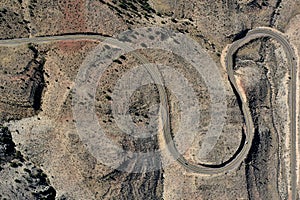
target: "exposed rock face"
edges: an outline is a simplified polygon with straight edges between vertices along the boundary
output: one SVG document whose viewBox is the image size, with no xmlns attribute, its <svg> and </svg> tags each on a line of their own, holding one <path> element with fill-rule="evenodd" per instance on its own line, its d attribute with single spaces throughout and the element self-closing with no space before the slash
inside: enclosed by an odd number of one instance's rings
<svg viewBox="0 0 300 200">
<path fill-rule="evenodd" d="M 22 70 L 13 71 L 11 63 L 4 63 L 8 65 L 2 67 L 0 77 L 1 77 L 0 84 L 0 91 L 2 95 L 0 102 L 2 104 L 1 109 L 0 121 L 15 119 L 19 119 L 35 115 L 36 113 L 40 111 L 42 101 L 41 97 L 45 83 L 44 84 L 43 66 L 45 62 L 44 58 L 40 56 L 37 50 L 31 45 L 28 50 L 33 52 L 31 59 L 26 58 L 28 61 L 28 63 L 24 63 L 26 66 L 21 66 Z M 15 63 L 18 69 L 18 63 L 23 64 L 23 61 Z M 3 52 L 4 55 L 8 53 Z"/>
<path fill-rule="evenodd" d="M 7 128 L 1 127 L 0 132 L 0 143 L 1 147 L 0 152 L 0 163 L 3 164 L 4 164 L 12 160 L 16 152 L 15 149 L 15 145 L 12 140 L 11 134 L 9 132 Z"/>
<path fill-rule="evenodd" d="M 266 38 L 256 41 L 242 48 L 237 54 L 237 58 L 236 62 L 238 67 L 236 71 L 239 75 L 242 81 L 245 92 L 246 91 L 252 116 L 255 126 L 255 132 L 252 147 L 246 160 L 246 174 L 249 198 L 254 199 L 286 199 L 288 194 L 287 181 L 288 183 L 286 170 L 289 165 L 284 158 L 284 154 L 281 150 L 285 148 L 283 142 L 287 132 L 283 131 L 285 122 L 282 118 L 278 118 L 274 113 L 280 113 L 280 109 L 275 108 L 278 103 L 279 99 L 287 99 L 287 96 L 279 93 L 280 88 L 279 84 L 284 87 L 285 75 L 287 68 L 284 58 L 275 50 L 280 47 L 276 42 L 265 39 Z M 251 53 L 254 49 L 258 50 L 256 54 Z M 282 113 L 284 117 L 286 114 Z"/>
<path fill-rule="evenodd" d="M 116 170 L 104 176 L 101 180 L 102 184 L 111 184 L 121 182 L 121 183 L 110 187 L 110 189 L 100 198 L 114 199 L 112 198 L 131 199 L 137 199 L 141 198 L 148 199 L 162 199 L 162 178 L 163 180 L 162 174 L 160 171 L 141 173 L 126 173 Z"/>
<path fill-rule="evenodd" d="M 287 64 L 281 48 L 276 42 L 264 38 L 252 41 L 237 52 L 235 71 L 245 92 L 250 107 L 256 130 L 251 150 L 246 160 L 236 170 L 216 176 L 203 176 L 189 172 L 175 162 L 170 165 L 155 171 L 147 169 L 149 165 L 162 165 L 163 157 L 146 159 L 142 156 L 126 158 L 116 170 L 98 161 L 88 149 L 77 131 L 72 110 L 73 87 L 77 74 L 84 59 L 99 42 L 93 41 L 63 41 L 46 44 L 32 44 L 13 47 L 0 47 L 0 124 L 6 123 L 10 129 L 0 127 L 0 181 L 0 198 L 13 199 L 163 199 L 288 199 L 289 187 L 289 152 L 287 104 Z M 283 31 L 291 17 L 299 13 L 300 2 L 290 0 L 225 0 L 213 2 L 209 0 L 134 0 L 130 1 L 120 0 L 58 0 L 5 0 L 0 2 L 0 39 L 83 33 L 93 33 L 115 37 L 122 31 L 139 27 L 161 26 L 173 29 L 194 39 L 208 52 L 217 64 L 222 75 L 227 92 L 227 116 L 222 133 L 213 149 L 204 158 L 197 155 L 211 119 L 210 97 L 207 87 L 199 74 L 182 58 L 167 51 L 146 49 L 137 51 L 147 58 L 149 62 L 171 66 L 189 80 L 198 99 L 201 112 L 199 130 L 190 149 L 184 153 L 185 158 L 196 164 L 207 163 L 214 165 L 222 165 L 232 157 L 243 142 L 244 119 L 236 96 L 227 80 L 226 70 L 220 67 L 220 55 L 226 45 L 245 36 L 248 30 L 261 26 L 269 26 Z M 115 59 L 101 78 L 97 89 L 94 108 L 100 124 L 109 138 L 124 151 L 139 152 L 148 152 L 160 150 L 158 123 L 148 139 L 125 134 L 117 125 L 111 107 L 113 100 L 112 93 L 119 78 L 134 66 L 143 64 L 129 54 Z M 153 105 L 159 103 L 159 94 L 156 86 L 150 84 L 137 89 L 130 99 L 129 113 L 135 126 L 144 126 L 150 124 L 150 114 L 157 115 L 159 109 L 152 109 Z M 180 122 L 180 110 L 177 96 L 166 88 L 169 100 L 172 135 L 174 136 Z M 294 36 L 297 43 L 299 34 L 297 29 Z"/>
<path fill-rule="evenodd" d="M 0 195 L 1 199 L 54 199 L 56 195 L 56 191 L 50 184 L 45 173 L 31 162 L 26 160 L 20 152 L 15 149 L 15 145 L 12 139 L 11 133 L 9 132 L 8 128 L 0 126 L 0 175 L 1 179 L 0 190 Z"/>
</svg>

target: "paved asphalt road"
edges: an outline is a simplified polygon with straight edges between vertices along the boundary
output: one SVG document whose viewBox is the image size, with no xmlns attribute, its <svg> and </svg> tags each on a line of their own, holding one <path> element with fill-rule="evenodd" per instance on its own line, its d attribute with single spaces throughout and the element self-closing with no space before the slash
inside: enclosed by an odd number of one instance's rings
<svg viewBox="0 0 300 200">
<path fill-rule="evenodd" d="M 226 66 L 229 78 L 230 81 L 236 90 L 238 91 L 235 78 L 233 74 L 233 63 L 232 59 L 235 52 L 242 46 L 254 39 L 264 37 L 269 37 L 274 39 L 281 44 L 284 49 L 290 68 L 290 77 L 291 77 L 289 85 L 289 113 L 291 121 L 290 123 L 291 139 L 290 143 L 291 145 L 291 176 L 292 198 L 293 200 L 297 198 L 297 193 L 296 188 L 297 184 L 296 167 L 296 125 L 297 121 L 296 114 L 296 87 L 297 67 L 297 63 L 295 53 L 292 47 L 284 35 L 278 31 L 274 29 L 268 28 L 256 28 L 248 33 L 244 38 L 233 43 L 230 47 L 227 52 L 226 61 Z M 246 104 L 246 100 L 242 99 L 243 105 L 243 113 L 246 121 L 247 131 L 247 141 L 250 141 L 244 147 L 245 151 L 241 152 L 244 158 L 245 157 L 250 148 L 250 145 L 253 138 L 253 124 L 249 109 Z M 239 98 L 243 98 L 242 97 L 239 91 Z M 239 160 L 240 163 L 243 160 Z"/>
<path fill-rule="evenodd" d="M 168 148 L 172 155 L 177 161 L 180 164 L 191 172 L 209 175 L 220 174 L 237 168 L 245 159 L 251 147 L 254 134 L 254 125 L 248 105 L 247 100 L 244 99 L 238 87 L 234 76 L 233 63 L 233 57 L 237 50 L 242 46 L 254 39 L 264 37 L 271 37 L 280 43 L 283 47 L 286 53 L 290 68 L 290 73 L 291 79 L 289 91 L 289 111 L 291 122 L 291 156 L 292 186 L 292 199 L 296 199 L 296 120 L 296 77 L 297 63 L 295 58 L 295 54 L 293 49 L 283 34 L 271 28 L 256 28 L 256 29 L 249 31 L 246 36 L 230 45 L 225 56 L 225 63 L 229 79 L 234 89 L 238 94 L 237 98 L 242 101 L 242 110 L 245 120 L 246 127 L 245 138 L 239 151 L 227 162 L 218 166 L 215 166 L 203 164 L 195 164 L 188 161 L 177 151 L 172 137 L 170 128 L 169 109 L 167 95 L 164 87 L 158 86 L 159 93 L 161 101 L 161 105 L 165 108 L 166 112 L 162 113 L 162 117 L 164 122 L 164 135 L 165 141 L 168 145 Z M 96 35 L 88 34 L 89 35 L 81 34 L 73 34 L 69 35 L 51 36 L 29 38 L 0 40 L 0 46 L 16 46 L 21 44 L 36 43 L 44 43 L 57 41 L 76 40 L 92 40 L 103 41 L 105 39 L 118 46 L 119 44 L 105 36 L 94 34 Z M 140 54 L 133 52 L 134 56 L 144 63 L 147 69 L 155 82 L 164 85 L 162 77 L 158 69 L 149 65 L 147 59 Z M 123 48 L 129 48 L 125 46 L 120 46 Z"/>
</svg>

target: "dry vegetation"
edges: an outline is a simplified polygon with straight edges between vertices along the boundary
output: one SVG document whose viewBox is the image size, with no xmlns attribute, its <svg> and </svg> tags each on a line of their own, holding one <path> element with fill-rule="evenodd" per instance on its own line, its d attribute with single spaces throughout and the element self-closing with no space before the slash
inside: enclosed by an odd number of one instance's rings
<svg viewBox="0 0 300 200">
<path fill-rule="evenodd" d="M 244 89 L 249 103 L 256 130 L 252 147 L 247 158 L 236 170 L 216 176 L 204 176 L 188 172 L 175 162 L 160 170 L 148 172 L 144 167 L 141 174 L 129 173 L 132 168 L 142 165 L 138 159 L 130 158 L 122 165 L 128 172 L 110 168 L 99 162 L 87 149 L 77 132 L 72 111 L 73 89 L 77 73 L 84 59 L 99 43 L 94 41 L 55 42 L 46 44 L 31 44 L 14 47 L 0 47 L 0 179 L 6 181 L 0 183 L 0 199 L 160 199 L 288 199 L 290 194 L 289 128 L 288 124 L 287 89 L 288 75 L 285 56 L 279 44 L 267 37 L 250 42 L 238 51 L 235 58 L 235 73 Z M 295 47 L 300 48 L 299 33 L 299 5 L 296 1 L 256 0 L 251 1 L 245 0 L 220 1 L 213 3 L 208 0 L 203 1 L 135 0 L 131 1 L 119 0 L 101 0 L 97 1 L 81 0 L 44 1 L 28 0 L 5 0 L 0 3 L 0 39 L 66 34 L 71 33 L 95 33 L 108 36 L 115 36 L 125 30 L 148 26 L 159 26 L 171 28 L 192 38 L 200 44 L 215 61 L 223 77 L 227 93 L 227 117 L 222 133 L 215 147 L 207 156 L 203 157 L 197 154 L 200 148 L 210 120 L 210 98 L 204 81 L 190 64 L 178 56 L 161 50 L 139 50 L 150 62 L 170 66 L 189 80 L 199 102 L 200 112 L 199 132 L 190 148 L 184 155 L 191 162 L 199 163 L 222 164 L 234 154 L 240 145 L 244 123 L 239 103 L 227 79 L 226 71 L 220 65 L 220 55 L 226 45 L 244 36 L 248 30 L 261 26 L 273 27 L 285 32 Z M 125 150 L 140 152 L 159 150 L 161 146 L 159 139 L 159 121 L 154 122 L 156 126 L 150 138 L 138 139 L 126 134 L 116 125 L 111 106 L 113 101 L 112 94 L 115 86 L 120 77 L 141 63 L 130 53 L 116 59 L 103 74 L 96 89 L 95 108 L 99 123 L 104 129 L 108 137 Z M 156 84 L 148 84 L 136 90 L 131 97 L 129 113 L 136 126 L 149 126 L 151 116 L 159 115 L 158 110 L 152 107 L 160 101 Z M 178 98 L 170 89 L 166 88 L 169 100 L 172 135 L 181 134 L 176 132 L 181 118 Z M 162 163 L 163 154 L 158 162 Z"/>
</svg>

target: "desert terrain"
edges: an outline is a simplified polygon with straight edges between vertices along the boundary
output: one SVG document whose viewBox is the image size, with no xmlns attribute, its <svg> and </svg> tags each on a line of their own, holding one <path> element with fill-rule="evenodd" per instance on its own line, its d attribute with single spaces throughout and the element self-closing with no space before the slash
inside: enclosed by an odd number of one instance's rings
<svg viewBox="0 0 300 200">
<path fill-rule="evenodd" d="M 263 199 L 300 199 L 300 164 L 299 123 L 300 0 L 226 0 L 222 1 L 168 0 L 2 0 L 0 7 L 0 199 L 55 199 L 59 200 L 114 199 L 185 200 Z"/>
</svg>

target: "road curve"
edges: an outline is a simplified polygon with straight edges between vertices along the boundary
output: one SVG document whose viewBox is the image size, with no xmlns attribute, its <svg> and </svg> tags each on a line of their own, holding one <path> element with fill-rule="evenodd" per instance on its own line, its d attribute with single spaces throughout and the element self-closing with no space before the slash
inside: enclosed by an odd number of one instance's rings
<svg viewBox="0 0 300 200">
<path fill-rule="evenodd" d="M 290 68 L 290 77 L 291 77 L 289 85 L 289 112 L 291 123 L 290 121 L 291 149 L 291 174 L 292 200 L 296 199 L 297 195 L 296 186 L 296 178 L 297 180 L 296 171 L 296 125 L 297 121 L 296 114 L 296 85 L 297 65 L 296 56 L 294 50 L 284 35 L 280 32 L 274 29 L 266 27 L 260 27 L 262 28 L 257 28 L 249 32 L 244 38 L 233 43 L 229 48 L 226 55 L 225 60 L 226 67 L 229 79 L 232 84 L 234 88 L 238 93 L 240 99 L 243 104 L 242 107 L 243 112 L 247 129 L 248 144 L 251 144 L 253 137 L 253 123 L 249 109 L 247 105 L 247 100 L 242 98 L 242 96 L 237 86 L 235 78 L 233 72 L 233 62 L 232 58 L 236 51 L 242 46 L 254 39 L 264 37 L 269 37 L 275 39 L 284 49 Z M 245 152 L 248 152 L 251 146 L 246 144 L 244 148 L 245 148 Z"/>
<path fill-rule="evenodd" d="M 178 163 L 189 170 L 196 173 L 207 174 L 214 174 L 224 172 L 234 168 L 241 164 L 239 162 L 229 162 L 226 166 L 218 168 L 214 168 L 209 166 L 201 165 L 196 165 L 188 161 L 180 154 L 176 148 L 174 141 L 171 135 L 170 124 L 169 111 L 168 100 L 164 85 L 162 77 L 158 69 L 155 67 L 150 66 L 148 60 L 143 56 L 135 52 L 131 52 L 138 60 L 142 62 L 157 85 L 159 93 L 161 106 L 165 108 L 165 112 L 161 113 L 164 126 L 163 129 L 163 133 L 165 141 L 171 154 Z M 88 40 L 105 41 L 113 45 L 119 46 L 124 49 L 131 49 L 128 46 L 122 45 L 115 40 L 98 34 L 93 35 L 91 34 L 86 35 L 84 34 L 72 34 L 68 35 L 46 36 L 41 37 L 27 38 L 20 38 L 14 39 L 0 40 L 0 46 L 12 47 L 24 44 L 33 43 L 44 43 L 61 41 L 65 41 Z"/>
<path fill-rule="evenodd" d="M 247 99 L 243 99 L 243 96 L 237 84 L 236 80 L 234 76 L 233 63 L 233 57 L 237 50 L 244 45 L 252 40 L 263 37 L 270 37 L 278 41 L 283 47 L 286 53 L 291 71 L 291 85 L 289 93 L 290 108 L 291 122 L 291 136 L 292 140 L 291 142 L 292 150 L 291 154 L 292 160 L 291 168 L 293 173 L 295 172 L 296 148 L 295 150 L 296 134 L 296 73 L 296 69 L 297 65 L 293 48 L 291 46 L 285 36 L 277 30 L 268 28 L 257 28 L 249 32 L 245 37 L 241 39 L 236 41 L 228 47 L 226 54 L 224 58 L 224 63 L 227 70 L 229 80 L 233 87 L 233 88 L 238 94 L 237 98 L 242 102 L 242 111 L 244 116 L 246 128 L 245 134 L 245 138 L 242 142 L 241 147 L 237 153 L 230 160 L 230 162 L 226 162 L 218 166 L 216 165 L 198 164 L 198 165 L 188 162 L 183 156 L 179 154 L 172 140 L 171 134 L 167 127 L 164 130 L 164 135 L 166 142 L 170 144 L 169 149 L 171 153 L 178 162 L 187 169 L 191 171 L 191 172 L 209 175 L 220 174 L 232 170 L 236 169 L 244 160 L 248 154 L 250 149 L 252 145 L 252 141 L 254 136 L 254 126 L 249 107 L 247 101 Z M 296 177 L 294 173 L 293 175 L 292 182 L 294 193 L 293 191 L 293 196 L 295 196 L 295 191 Z"/>
<path fill-rule="evenodd" d="M 245 37 L 236 41 L 228 47 L 224 59 L 224 63 L 227 70 L 229 80 L 238 95 L 237 98 L 241 100 L 242 104 L 242 110 L 245 120 L 246 127 L 245 138 L 242 142 L 240 150 L 228 161 L 218 166 L 212 166 L 204 164 L 197 164 L 191 163 L 182 156 L 177 150 L 171 135 L 169 113 L 169 109 L 167 96 L 164 87 L 157 85 L 162 106 L 165 107 L 166 112 L 162 113 L 163 121 L 164 121 L 163 134 L 169 150 L 172 155 L 177 161 L 181 165 L 190 171 L 196 173 L 211 175 L 223 173 L 237 168 L 241 164 L 248 154 L 251 147 L 254 134 L 254 126 L 249 107 L 248 106 L 247 99 L 243 99 L 243 96 L 237 85 L 234 75 L 233 64 L 233 57 L 237 50 L 244 45 L 254 39 L 264 37 L 271 37 L 280 43 L 283 47 L 286 53 L 290 67 L 291 83 L 289 89 L 289 111 L 291 122 L 291 160 L 292 182 L 292 199 L 296 199 L 296 163 L 296 112 L 296 68 L 297 66 L 295 54 L 293 49 L 283 34 L 274 29 L 268 28 L 256 28 L 256 29 L 249 31 Z M 8 47 L 31 43 L 43 43 L 59 41 L 91 40 L 100 41 L 107 40 L 113 43 L 113 40 L 109 40 L 109 37 L 97 34 L 71 34 L 69 35 L 49 36 L 29 38 L 10 39 L 0 40 L 0 46 L 6 46 Z M 134 56 L 144 63 L 151 76 L 155 82 L 164 85 L 162 77 L 158 69 L 149 66 L 147 63 L 149 63 L 145 57 L 137 53 L 133 52 Z M 120 46 L 123 48 L 129 48 L 125 46 Z M 120 44 L 114 43 L 117 47 Z"/>
</svg>

